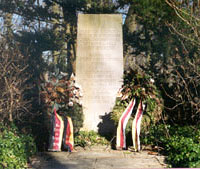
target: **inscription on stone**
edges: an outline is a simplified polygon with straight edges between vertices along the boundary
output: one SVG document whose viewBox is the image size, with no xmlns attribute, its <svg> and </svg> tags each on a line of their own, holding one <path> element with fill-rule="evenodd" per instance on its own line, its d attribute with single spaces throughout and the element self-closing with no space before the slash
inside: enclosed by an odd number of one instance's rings
<svg viewBox="0 0 200 169">
<path fill-rule="evenodd" d="M 103 116 L 111 111 L 114 105 L 117 92 L 122 85 L 123 71 L 123 59 L 122 36 L 122 16 L 117 14 L 79 14 L 78 19 L 77 49 L 76 72 L 76 77 L 77 83 L 81 86 L 83 93 L 83 101 L 84 123 L 83 130 L 98 130 L 98 125 L 101 121 L 100 116 Z"/>
</svg>

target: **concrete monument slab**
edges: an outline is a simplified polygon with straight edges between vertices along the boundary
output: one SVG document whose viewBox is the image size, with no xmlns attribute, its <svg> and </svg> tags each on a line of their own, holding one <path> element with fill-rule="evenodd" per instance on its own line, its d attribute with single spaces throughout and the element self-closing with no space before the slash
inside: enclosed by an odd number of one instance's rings
<svg viewBox="0 0 200 169">
<path fill-rule="evenodd" d="M 122 35 L 122 16 L 119 14 L 79 14 L 78 17 L 77 49 L 76 70 L 76 79 L 77 83 L 81 86 L 83 94 L 83 100 L 84 124 L 83 129 L 88 131 L 89 130 L 98 130 L 98 124 L 102 122 L 100 116 L 103 116 L 109 113 L 112 109 L 114 105 L 117 93 L 122 84 L 123 80 L 123 58 Z"/>
</svg>

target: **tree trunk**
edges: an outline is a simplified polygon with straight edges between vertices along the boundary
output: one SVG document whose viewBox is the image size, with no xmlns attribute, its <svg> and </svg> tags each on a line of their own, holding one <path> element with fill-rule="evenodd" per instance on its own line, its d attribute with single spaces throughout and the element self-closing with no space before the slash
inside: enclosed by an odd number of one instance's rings
<svg viewBox="0 0 200 169">
<path fill-rule="evenodd" d="M 60 25 L 59 27 L 60 23 L 60 20 L 59 19 L 55 19 L 55 17 L 52 21 L 54 34 L 56 37 L 59 35 L 59 31 L 62 29 Z M 61 10 L 59 5 L 56 3 L 55 2 L 52 8 L 52 11 L 53 13 L 58 15 L 61 16 L 62 16 Z M 58 60 L 60 55 L 60 49 L 59 51 L 55 51 L 54 49 L 53 54 L 53 59 L 54 65 L 57 65 L 58 64 Z"/>
<path fill-rule="evenodd" d="M 74 73 L 75 75 L 76 71 L 76 47 L 77 29 L 77 22 L 76 9 L 74 9 L 69 12 L 68 11 L 68 10 L 63 8 L 64 20 L 66 33 L 69 38 L 67 42 L 67 58 L 68 70 L 69 74 Z"/>
<path fill-rule="evenodd" d="M 137 29 L 136 16 L 134 13 L 133 5 L 132 4 L 129 8 L 128 13 L 126 17 L 126 18 L 123 29 L 124 31 L 124 51 L 127 51 L 124 54 L 124 69 L 127 70 L 131 67 L 132 63 L 132 62 L 134 62 L 133 59 L 132 52 L 131 52 L 133 47 L 128 44 L 130 43 L 125 41 L 129 38 L 126 37 L 128 37 L 134 33 Z M 133 63 L 133 65 L 134 64 L 136 63 Z"/>
</svg>

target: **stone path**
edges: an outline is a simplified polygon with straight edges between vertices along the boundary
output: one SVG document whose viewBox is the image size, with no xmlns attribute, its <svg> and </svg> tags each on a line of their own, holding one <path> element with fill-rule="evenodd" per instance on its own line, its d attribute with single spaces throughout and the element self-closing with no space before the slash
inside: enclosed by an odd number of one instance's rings
<svg viewBox="0 0 200 169">
<path fill-rule="evenodd" d="M 127 151 L 107 150 L 106 150 L 102 148 L 92 148 L 94 149 L 89 149 L 85 150 L 81 149 L 77 150 L 77 152 L 67 153 L 69 152 L 48 152 L 40 156 L 40 160 L 33 160 L 32 163 L 32 168 L 35 169 L 121 169 L 142 168 L 166 168 L 167 166 L 164 162 L 164 157 L 154 153 L 154 155 L 150 155 L 148 151 L 142 151 L 138 153 L 134 152 Z"/>
</svg>

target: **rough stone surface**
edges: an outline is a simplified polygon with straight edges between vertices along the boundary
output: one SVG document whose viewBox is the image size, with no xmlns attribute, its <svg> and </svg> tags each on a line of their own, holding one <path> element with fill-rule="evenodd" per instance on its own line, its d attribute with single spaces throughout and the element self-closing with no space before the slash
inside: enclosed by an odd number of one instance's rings
<svg viewBox="0 0 200 169">
<path fill-rule="evenodd" d="M 93 130 L 97 131 L 101 127 L 102 119 L 107 114 L 111 111 L 114 105 L 117 92 L 122 85 L 123 71 L 123 59 L 122 36 L 122 16 L 118 14 L 79 14 L 78 19 L 77 49 L 76 70 L 76 82 L 81 86 L 83 93 L 83 101 L 84 123 L 83 130 Z"/>
<path fill-rule="evenodd" d="M 121 169 L 142 168 L 166 168 L 167 166 L 164 162 L 164 156 L 156 155 L 150 155 L 149 156 L 148 151 L 142 151 L 138 153 L 134 152 L 127 151 L 107 150 L 100 148 L 98 149 L 79 150 L 76 152 L 69 153 L 67 152 L 50 152 L 46 153 L 40 159 L 40 166 L 34 166 L 31 168 L 38 169 Z"/>
</svg>

